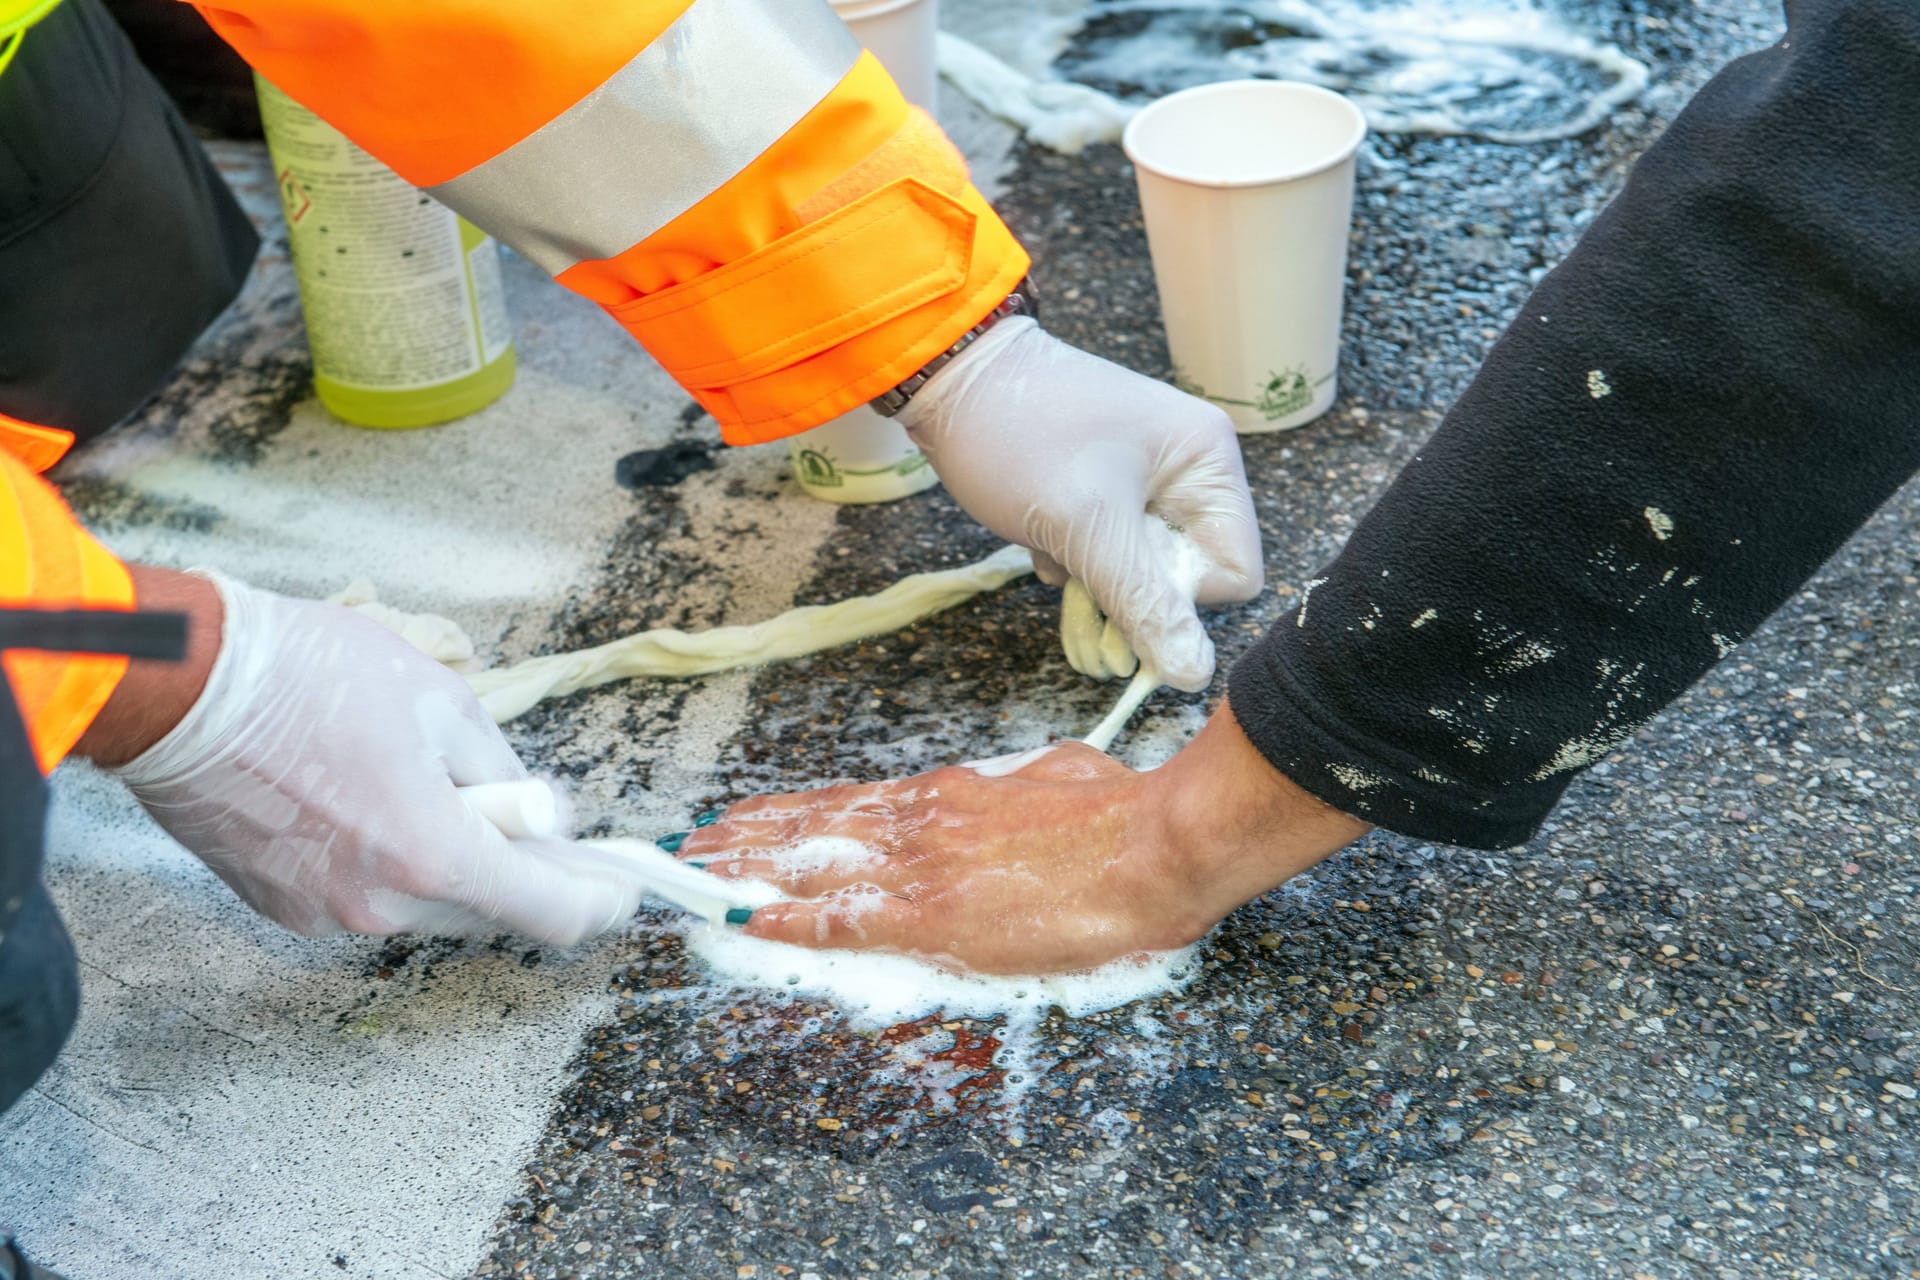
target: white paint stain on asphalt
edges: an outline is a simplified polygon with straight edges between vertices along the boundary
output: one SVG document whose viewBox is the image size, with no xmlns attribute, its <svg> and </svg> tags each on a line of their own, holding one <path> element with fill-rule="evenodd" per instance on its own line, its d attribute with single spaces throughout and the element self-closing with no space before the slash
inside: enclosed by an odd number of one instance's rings
<svg viewBox="0 0 1920 1280">
<path fill-rule="evenodd" d="M 372 939 L 301 940 L 244 907 L 214 875 L 164 835 L 112 779 L 76 763 L 55 776 L 47 880 L 83 960 L 82 1016 L 64 1055 L 0 1127 L 0 1206 L 36 1260 L 72 1277 L 286 1280 L 341 1274 L 432 1280 L 471 1273 L 544 1130 L 586 1030 L 611 1014 L 608 978 L 629 947 L 619 937 L 523 966 L 523 947 L 441 943 L 380 979 L 385 944 Z M 362 431 L 337 424 L 309 401 L 244 464 L 221 455 L 222 424 L 249 422 L 260 393 L 244 371 L 165 422 L 123 430 L 66 463 L 59 475 L 129 495 L 106 539 L 116 553 L 168 565 L 217 567 L 271 589 L 318 597 L 364 575 L 395 608 L 444 614 L 469 631 L 488 662 L 515 660 L 555 645 L 568 606 L 609 582 L 608 551 L 635 505 L 611 479 L 619 456 L 681 438 L 684 394 L 597 310 L 508 258 L 523 361 L 516 389 L 474 417 L 421 432 Z M 648 554 L 695 561 L 673 602 L 694 625 L 767 616 L 790 607 L 836 523 L 837 508 L 788 493 L 742 514 L 729 489 L 772 494 L 786 465 L 784 446 L 717 453 L 717 469 L 681 482 L 682 532 Z M 648 695 L 628 688 L 570 706 L 564 741 L 582 816 L 618 815 L 622 834 L 652 835 L 682 825 L 749 720 L 750 671 L 703 679 L 647 741 L 634 741 L 627 719 Z M 258 267 L 219 350 L 255 367 L 301 337 L 285 320 L 290 274 L 269 255 Z M 955 129 L 989 189 L 1013 135 L 956 101 Z M 258 210 L 278 210 L 263 151 L 225 143 L 214 148 L 224 170 Z"/>
</svg>

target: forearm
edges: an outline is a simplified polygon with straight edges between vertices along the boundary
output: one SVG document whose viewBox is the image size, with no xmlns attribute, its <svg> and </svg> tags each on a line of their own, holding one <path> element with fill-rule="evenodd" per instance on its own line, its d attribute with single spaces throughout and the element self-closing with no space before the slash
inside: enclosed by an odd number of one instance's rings
<svg viewBox="0 0 1920 1280">
<path fill-rule="evenodd" d="M 193 575 L 141 565 L 129 565 L 138 608 L 146 611 L 184 614 L 188 619 L 188 649 L 181 662 L 132 661 L 108 701 L 75 746 L 73 752 L 106 767 L 126 764 L 156 742 L 182 719 L 200 695 L 219 649 L 223 617 L 220 596 L 210 581 Z"/>
<path fill-rule="evenodd" d="M 1790 41 L 1730 66 L 1686 110 L 1564 265 L 1542 283 L 1455 409 L 1291 615 L 1234 672 L 1233 698 L 1263 756 L 1317 796 L 1386 826 L 1428 838 L 1493 847 L 1525 839 L 1575 774 L 1652 716 L 1756 627 L 1920 464 L 1920 200 L 1920 102 L 1909 89 L 1920 69 L 1920 12 L 1897 0 L 1801 4 Z"/>
<path fill-rule="evenodd" d="M 1167 857 L 1168 892 L 1178 893 L 1192 913 L 1194 937 L 1243 903 L 1274 888 L 1367 833 L 1371 825 L 1320 800 L 1274 768 L 1249 741 L 1229 704 L 1223 701 L 1200 732 L 1171 762 L 1138 777 L 1144 798 L 1139 811 L 1159 815 Z"/>
</svg>

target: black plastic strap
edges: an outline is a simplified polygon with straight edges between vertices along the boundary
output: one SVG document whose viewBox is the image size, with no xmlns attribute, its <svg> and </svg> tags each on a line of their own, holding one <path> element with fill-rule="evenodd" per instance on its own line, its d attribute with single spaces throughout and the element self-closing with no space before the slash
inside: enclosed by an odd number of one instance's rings
<svg viewBox="0 0 1920 1280">
<path fill-rule="evenodd" d="M 29 649 L 70 653 L 113 654 L 145 659 L 179 660 L 185 657 L 189 622 L 185 614 L 99 610 L 19 610 L 0 610 L 0 650 Z"/>
</svg>

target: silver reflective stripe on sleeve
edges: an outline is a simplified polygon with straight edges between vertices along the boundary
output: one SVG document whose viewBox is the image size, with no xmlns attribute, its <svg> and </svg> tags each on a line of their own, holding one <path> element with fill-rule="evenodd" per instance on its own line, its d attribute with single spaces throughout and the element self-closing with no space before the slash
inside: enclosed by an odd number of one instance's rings
<svg viewBox="0 0 1920 1280">
<path fill-rule="evenodd" d="M 609 79 L 548 124 L 497 156 L 428 192 L 556 275 L 580 261 L 613 257 L 650 236 L 721 186 L 786 133 L 842 80 L 860 55 L 860 44 L 824 0 L 696 0 L 674 23 Z"/>
</svg>

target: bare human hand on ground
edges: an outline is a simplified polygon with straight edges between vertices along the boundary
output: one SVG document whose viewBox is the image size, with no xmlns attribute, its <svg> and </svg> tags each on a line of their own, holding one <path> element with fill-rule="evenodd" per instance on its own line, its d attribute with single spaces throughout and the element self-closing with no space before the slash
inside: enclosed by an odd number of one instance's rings
<svg viewBox="0 0 1920 1280">
<path fill-rule="evenodd" d="M 1369 827 L 1297 788 L 1257 754 L 1223 704 L 1193 742 L 1165 767 L 1139 773 L 1076 741 L 1060 743 L 1003 776 L 963 765 L 906 779 L 757 798 L 732 807 L 717 824 L 691 833 L 680 853 L 721 876 L 766 880 L 795 899 L 756 910 L 744 931 L 753 936 L 805 946 L 903 952 L 955 969 L 985 973 L 1034 974 L 1084 969 L 1140 952 L 1174 949 L 1197 940 L 1233 908 L 1293 876 L 1364 833 Z M 865 846 L 867 856 L 836 859 L 795 855 L 803 841 L 836 837 Z"/>
</svg>

